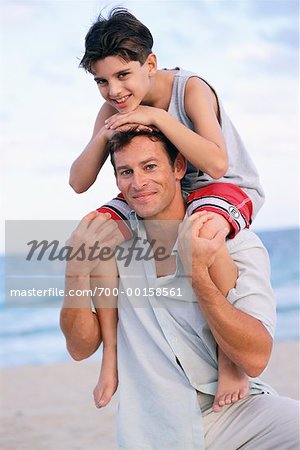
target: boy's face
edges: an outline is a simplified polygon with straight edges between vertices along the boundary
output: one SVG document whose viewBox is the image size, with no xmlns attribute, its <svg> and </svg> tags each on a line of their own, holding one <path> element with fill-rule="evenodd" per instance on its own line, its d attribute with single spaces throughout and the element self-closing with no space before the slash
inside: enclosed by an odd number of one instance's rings
<svg viewBox="0 0 300 450">
<path fill-rule="evenodd" d="M 147 104 L 147 98 L 150 88 L 150 80 L 156 71 L 156 59 L 152 53 L 142 66 L 139 61 L 131 61 L 127 62 L 117 56 L 109 56 L 96 62 L 93 66 L 93 70 L 94 78 L 98 86 L 100 93 L 104 99 L 121 113 L 127 113 L 137 108 L 142 102 Z"/>
</svg>

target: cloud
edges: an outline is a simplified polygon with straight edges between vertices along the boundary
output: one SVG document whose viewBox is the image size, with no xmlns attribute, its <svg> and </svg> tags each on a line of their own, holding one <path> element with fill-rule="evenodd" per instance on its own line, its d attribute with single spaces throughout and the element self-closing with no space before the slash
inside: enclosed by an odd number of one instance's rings
<svg viewBox="0 0 300 450">
<path fill-rule="evenodd" d="M 291 22 L 291 27 L 283 27 L 277 30 L 273 30 L 273 32 L 272 33 L 268 32 L 263 32 L 262 31 L 261 36 L 267 40 L 273 41 L 273 42 L 281 44 L 282 46 L 286 46 L 296 50 L 297 51 L 299 47 L 299 33 L 298 24 L 295 20 L 295 26 L 292 27 L 292 23 Z"/>
<path fill-rule="evenodd" d="M 249 67 L 255 67 L 256 70 L 271 73 L 276 77 L 284 73 L 288 76 L 297 76 L 298 70 L 298 53 L 292 48 L 288 48 L 282 45 L 261 40 L 251 43 L 250 42 L 235 45 L 228 48 L 225 55 L 233 62 L 238 62 L 241 67 L 241 73 L 243 70 L 249 70 Z"/>
<path fill-rule="evenodd" d="M 6 216 L 10 218 L 53 218 L 77 218 L 105 201 L 116 192 L 112 170 L 109 165 L 105 166 L 96 183 L 85 195 L 77 196 L 68 185 L 68 174 L 71 163 L 82 150 L 90 138 L 95 118 L 102 101 L 92 78 L 78 67 L 78 59 L 82 54 L 85 34 L 101 8 L 99 1 L 83 1 L 4 2 L 6 27 L 2 31 L 5 54 L 2 65 L 10 70 L 3 71 L 3 105 L 0 116 L 1 134 L 6 154 L 6 190 L 8 194 L 5 204 Z M 212 0 L 184 1 L 123 1 L 126 6 L 151 29 L 155 39 L 155 51 L 159 54 L 159 67 L 173 67 L 178 65 L 202 75 L 214 86 L 256 161 L 268 194 L 268 200 L 259 226 L 267 227 L 271 216 L 274 226 L 280 221 L 272 208 L 276 201 L 286 201 L 286 209 L 294 209 L 294 201 L 284 198 L 286 193 L 272 191 L 282 161 L 286 174 L 290 174 L 289 187 L 294 183 L 297 152 L 296 119 L 297 115 L 296 96 L 298 78 L 295 69 L 297 46 L 294 41 L 297 27 L 289 10 L 274 13 L 269 9 L 277 2 Z M 262 9 L 256 3 L 271 3 Z M 109 3 L 113 7 L 121 3 L 117 0 Z M 294 214 L 285 220 L 294 221 Z"/>
<path fill-rule="evenodd" d="M 265 19 L 266 18 L 274 18 L 278 17 L 280 18 L 285 17 L 290 19 L 291 18 L 298 17 L 299 11 L 299 5 L 298 0 L 272 0 L 274 1 L 266 0 L 248 0 L 247 8 L 250 15 L 256 17 Z"/>
<path fill-rule="evenodd" d="M 24 3 L 18 1 L 10 0 L 11 1 L 3 0 L 1 6 L 1 26 L 3 30 L 17 27 L 21 25 L 23 26 L 31 20 L 35 12 L 38 2 Z"/>
<path fill-rule="evenodd" d="M 255 43 L 247 43 L 245 44 L 239 44 L 235 46 L 228 49 L 226 56 L 231 59 L 243 62 L 244 61 L 250 61 L 250 65 L 254 61 L 264 61 L 273 57 L 274 51 L 274 46 L 263 42 L 260 46 Z"/>
</svg>

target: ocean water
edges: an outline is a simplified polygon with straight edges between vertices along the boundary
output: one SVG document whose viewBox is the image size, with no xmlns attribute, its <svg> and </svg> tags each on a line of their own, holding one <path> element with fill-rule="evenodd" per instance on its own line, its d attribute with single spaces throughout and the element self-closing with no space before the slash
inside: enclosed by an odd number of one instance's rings
<svg viewBox="0 0 300 450">
<path fill-rule="evenodd" d="M 4 300 L 4 260 L 3 256 L 0 260 L 0 295 L 0 367 L 28 364 L 41 364 L 61 361 L 71 359 L 65 348 L 65 341 L 59 327 L 59 302 L 53 307 L 28 307 L 24 308 L 8 306 Z M 275 339 L 278 341 L 299 339 L 299 229 L 283 229 L 274 231 L 266 231 L 258 233 L 268 250 L 272 269 L 272 282 L 277 302 L 277 311 L 278 315 Z M 53 299 L 49 298 L 49 305 L 53 305 Z M 99 358 L 99 354 L 92 357 Z"/>
</svg>

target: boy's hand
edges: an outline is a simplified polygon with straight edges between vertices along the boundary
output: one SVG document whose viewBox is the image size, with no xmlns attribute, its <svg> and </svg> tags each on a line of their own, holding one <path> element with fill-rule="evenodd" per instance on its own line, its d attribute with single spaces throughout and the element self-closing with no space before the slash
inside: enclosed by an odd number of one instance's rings
<svg viewBox="0 0 300 450">
<path fill-rule="evenodd" d="M 119 127 L 130 124 L 131 126 L 130 128 L 137 124 L 149 127 L 151 128 L 151 125 L 157 126 L 157 122 L 156 117 L 159 111 L 162 111 L 158 108 L 147 106 L 138 106 L 134 111 L 127 113 L 122 114 L 120 113 L 115 114 L 109 118 L 105 122 L 105 127 L 109 130 L 114 130 Z"/>
<path fill-rule="evenodd" d="M 126 124 L 113 129 L 112 128 L 108 129 L 107 127 L 103 127 L 100 131 L 101 134 L 105 134 L 106 141 L 108 141 L 112 138 L 115 133 L 128 131 L 135 127 L 136 131 L 140 131 L 144 130 L 152 132 L 154 128 L 153 127 L 149 127 L 138 123 L 129 123 L 131 124 Z"/>
</svg>

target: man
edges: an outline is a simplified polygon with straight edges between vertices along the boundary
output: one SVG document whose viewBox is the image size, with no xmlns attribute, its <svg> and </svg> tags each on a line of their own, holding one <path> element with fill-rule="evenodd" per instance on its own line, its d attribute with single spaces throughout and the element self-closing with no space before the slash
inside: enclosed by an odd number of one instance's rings
<svg viewBox="0 0 300 450">
<path fill-rule="evenodd" d="M 136 450 L 145 449 L 158 450 L 162 448 L 180 450 L 213 449 L 217 450 L 256 449 L 296 449 L 298 444 L 297 427 L 298 402 L 272 395 L 272 390 L 257 379 L 251 378 L 249 394 L 245 399 L 226 407 L 219 413 L 214 413 L 211 408 L 217 384 L 217 346 L 250 377 L 257 377 L 266 367 L 271 351 L 275 317 L 275 306 L 269 282 L 268 262 L 265 250 L 258 238 L 249 230 L 241 231 L 235 239 L 226 244 L 239 270 L 239 277 L 235 286 L 225 298 L 210 278 L 209 270 L 224 243 L 224 235 L 221 231 L 211 240 L 199 238 L 199 230 L 209 218 L 209 214 L 197 214 L 185 219 L 185 204 L 182 196 L 180 182 L 185 172 L 185 160 L 179 153 L 173 160 L 167 152 L 168 143 L 160 133 L 130 132 L 115 134 L 110 146 L 118 187 L 133 210 L 132 225 L 146 252 L 151 247 L 152 255 L 164 253 L 163 257 L 133 259 L 128 266 L 124 258 L 116 258 L 118 275 L 113 258 L 105 262 L 90 258 L 83 261 L 73 260 L 68 263 L 66 289 L 88 289 L 98 284 L 114 287 L 119 273 L 118 298 L 118 367 L 119 381 L 118 444 L 121 449 Z M 71 304 L 67 296 L 61 317 L 61 325 L 66 338 L 69 351 L 75 359 L 83 359 L 95 352 L 101 341 L 101 332 L 97 318 L 90 308 L 91 298 L 78 298 Z M 106 247 L 114 245 L 116 225 L 103 216 L 93 213 L 81 221 L 70 240 L 70 244 L 77 248 L 84 244 L 91 246 L 96 240 Z M 129 255 L 132 241 L 122 243 L 122 247 Z"/>
</svg>

